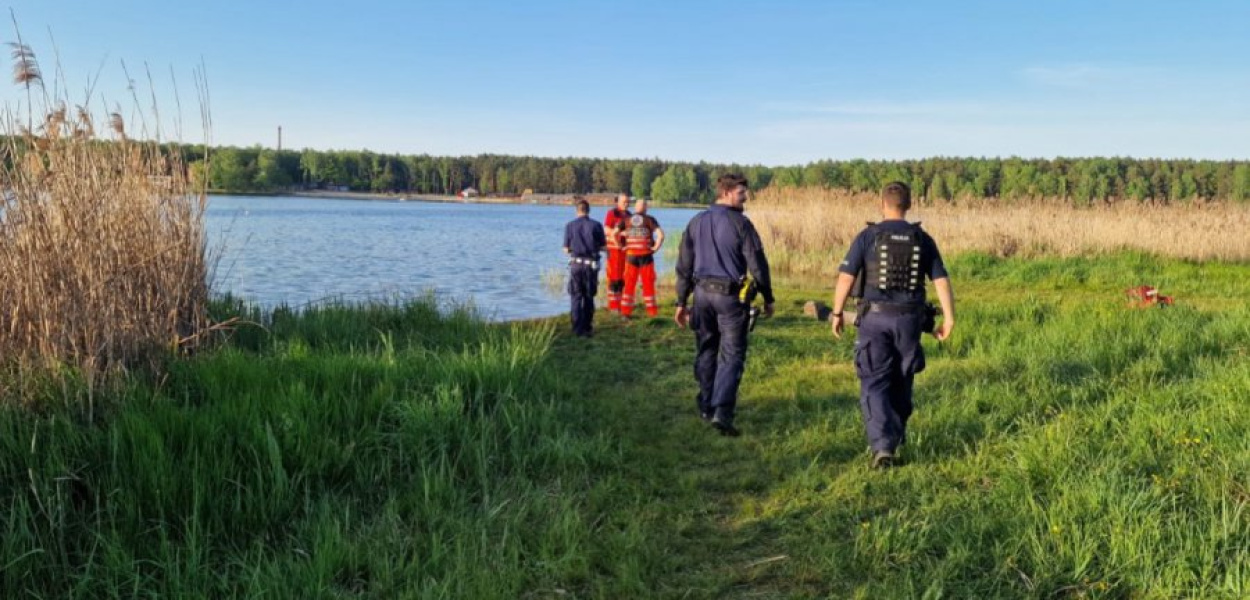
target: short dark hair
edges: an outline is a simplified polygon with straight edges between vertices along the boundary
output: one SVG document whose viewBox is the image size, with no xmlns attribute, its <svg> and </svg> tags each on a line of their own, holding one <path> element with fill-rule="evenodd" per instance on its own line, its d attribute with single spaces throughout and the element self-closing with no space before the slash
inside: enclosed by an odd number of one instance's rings
<svg viewBox="0 0 1250 600">
<path fill-rule="evenodd" d="M 727 173 L 720 176 L 717 180 L 717 187 L 718 195 L 722 195 L 734 191 L 740 185 L 745 187 L 749 187 L 748 181 L 743 175 L 736 173 Z"/>
<path fill-rule="evenodd" d="M 898 181 L 894 181 L 887 184 L 882 190 L 881 195 L 882 199 L 887 206 L 894 209 L 905 211 L 911 209 L 911 195 L 910 188 L 904 183 Z"/>
<path fill-rule="evenodd" d="M 589 204 L 587 200 L 581 198 L 575 199 L 576 210 L 578 214 L 589 214 Z"/>
</svg>

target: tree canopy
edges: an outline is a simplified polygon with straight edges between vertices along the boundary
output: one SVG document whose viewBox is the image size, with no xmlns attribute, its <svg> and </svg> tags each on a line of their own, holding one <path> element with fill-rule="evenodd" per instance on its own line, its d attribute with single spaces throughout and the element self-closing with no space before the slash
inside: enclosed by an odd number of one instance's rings
<svg viewBox="0 0 1250 600">
<path fill-rule="evenodd" d="M 1062 158 L 1050 159 L 941 157 L 904 161 L 824 160 L 802 165 L 784 166 L 696 163 L 643 159 L 557 158 L 497 155 L 459 156 L 402 155 L 357 151 L 298 151 L 226 147 L 213 149 L 207 170 L 211 188 L 227 191 L 267 191 L 345 187 L 353 191 L 437 194 L 456 194 L 470 185 L 484 194 L 519 194 L 526 190 L 551 193 L 628 193 L 665 202 L 711 202 L 717 177 L 726 172 L 742 172 L 755 190 L 772 185 L 784 187 L 813 186 L 856 192 L 872 192 L 893 179 L 910 184 L 916 197 L 933 203 L 973 198 L 994 198 L 1004 202 L 1043 198 L 1078 205 L 1124 201 L 1145 202 L 1250 201 L 1250 162 L 1173 159 L 1089 158 Z M 205 158 L 203 146 L 183 146 L 189 164 Z"/>
</svg>

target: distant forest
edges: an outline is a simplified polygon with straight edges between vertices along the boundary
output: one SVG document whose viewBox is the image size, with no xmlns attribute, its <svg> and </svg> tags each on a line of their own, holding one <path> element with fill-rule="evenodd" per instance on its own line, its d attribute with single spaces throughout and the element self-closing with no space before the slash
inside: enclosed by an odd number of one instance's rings
<svg viewBox="0 0 1250 600">
<path fill-rule="evenodd" d="M 1122 201 L 1153 202 L 1224 201 L 1250 201 L 1250 161 L 1233 161 L 1094 158 L 1023 159 L 1017 158 L 937 158 L 897 161 L 817 161 L 804 166 L 771 166 L 675 162 L 652 159 L 551 158 L 493 155 L 458 157 L 383 154 L 366 151 L 276 151 L 271 149 L 226 147 L 214 149 L 207 173 L 209 187 L 222 191 L 265 192 L 298 189 L 346 188 L 353 191 L 434 194 L 455 194 L 470 186 L 484 194 L 516 195 L 528 190 L 540 193 L 626 193 L 665 202 L 705 202 L 713 199 L 716 178 L 724 172 L 741 172 L 750 180 L 752 188 L 814 186 L 860 192 L 876 190 L 886 182 L 900 180 L 910 184 L 915 195 L 934 202 L 973 198 L 997 198 L 1006 201 L 1041 198 L 1082 205 Z M 184 146 L 188 161 L 197 177 L 205 177 L 204 146 Z"/>
</svg>

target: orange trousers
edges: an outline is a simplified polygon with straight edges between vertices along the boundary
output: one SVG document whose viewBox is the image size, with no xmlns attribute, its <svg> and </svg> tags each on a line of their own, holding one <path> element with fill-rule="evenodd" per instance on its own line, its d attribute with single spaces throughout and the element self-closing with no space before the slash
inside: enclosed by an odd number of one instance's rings
<svg viewBox="0 0 1250 600">
<path fill-rule="evenodd" d="M 648 315 L 653 317 L 658 315 L 658 308 L 655 289 L 656 275 L 654 262 L 639 267 L 627 262 L 624 271 L 625 284 L 620 303 L 620 311 L 623 316 L 631 316 L 634 306 L 634 292 L 639 279 L 641 279 L 645 309 Z"/>
<path fill-rule="evenodd" d="M 608 259 L 606 273 L 608 283 L 607 287 L 608 309 L 612 311 L 619 311 L 621 307 L 621 293 L 624 287 L 624 276 L 626 261 L 624 249 L 608 248 Z"/>
</svg>

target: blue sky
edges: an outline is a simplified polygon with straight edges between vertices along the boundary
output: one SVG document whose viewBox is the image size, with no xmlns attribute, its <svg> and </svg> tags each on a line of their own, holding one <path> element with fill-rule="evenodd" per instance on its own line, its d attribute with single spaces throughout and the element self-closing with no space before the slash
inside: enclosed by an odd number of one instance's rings
<svg viewBox="0 0 1250 600">
<path fill-rule="evenodd" d="M 119 62 L 124 60 L 148 105 L 145 63 L 151 69 L 166 122 L 173 120 L 172 69 L 183 107 L 184 141 L 201 142 L 192 72 L 203 63 L 210 83 L 213 143 L 274 146 L 277 126 L 284 127 L 284 146 L 453 155 L 491 153 L 792 164 L 827 158 L 919 158 L 931 156 L 1095 156 L 1250 159 L 1250 2 L 1057 1 L 1026 3 L 999 1 L 878 1 L 778 2 L 680 0 L 625 2 L 517 1 L 223 0 L 189 3 L 147 0 L 9 0 L 24 34 L 49 76 L 59 55 L 72 100 L 80 102 L 92 73 L 100 72 L 92 105 L 133 107 Z M 9 84 L 0 95 L 8 107 L 25 101 L 22 89 Z"/>
</svg>

